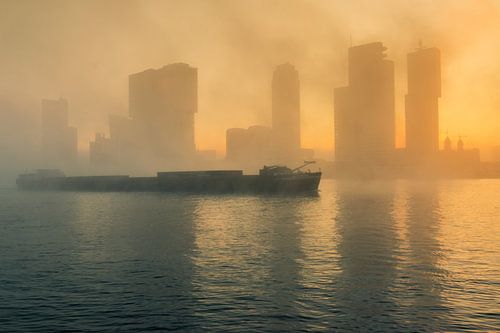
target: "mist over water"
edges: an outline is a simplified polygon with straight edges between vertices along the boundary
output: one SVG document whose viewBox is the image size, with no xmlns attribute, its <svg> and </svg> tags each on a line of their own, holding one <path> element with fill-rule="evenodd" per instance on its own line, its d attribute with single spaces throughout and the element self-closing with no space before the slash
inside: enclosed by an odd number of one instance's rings
<svg viewBox="0 0 500 333">
<path fill-rule="evenodd" d="M 500 61 L 500 0 L 239 0 L 0 0 L 0 301 L 0 332 L 113 331 L 164 331 L 346 331 L 494 331 L 500 329 L 500 208 L 498 191 L 500 184 Z M 299 190 L 320 180 L 318 170 L 323 171 L 318 195 L 195 195 L 125 190 Z M 214 173 L 161 174 L 157 171 L 218 170 Z M 69 191 L 23 191 L 13 188 L 18 174 L 19 188 L 64 189 Z M 266 165 L 289 166 L 264 168 L 261 176 L 248 176 Z M 130 178 L 92 176 L 131 174 Z M 394 178 L 441 179 L 413 181 Z M 351 180 L 324 180 L 328 177 Z"/>
<path fill-rule="evenodd" d="M 89 142 L 97 131 L 107 133 L 109 114 L 128 115 L 127 78 L 129 74 L 178 62 L 185 62 L 199 69 L 199 111 L 196 116 L 196 144 L 198 149 L 215 149 L 221 157 L 225 150 L 225 132 L 227 128 L 260 125 L 270 126 L 271 120 L 270 88 L 272 71 L 278 65 L 288 61 L 296 66 L 301 80 L 301 122 L 303 147 L 315 149 L 319 157 L 331 159 L 333 146 L 332 90 L 347 83 L 346 50 L 349 46 L 379 41 L 388 47 L 388 58 L 396 63 L 396 142 L 398 147 L 404 146 L 404 96 L 406 92 L 405 55 L 416 48 L 420 39 L 424 46 L 439 47 L 443 55 L 443 96 L 440 107 L 441 140 L 446 131 L 455 138 L 467 135 L 466 144 L 468 148 L 481 148 L 484 158 L 489 158 L 489 148 L 498 144 L 499 102 L 497 91 L 500 72 L 496 55 L 500 49 L 496 34 L 499 29 L 500 6 L 496 0 L 402 1 L 398 0 L 370 1 L 210 1 L 59 1 L 4 1 L 0 2 L 0 37 L 3 51 L 0 55 L 0 156 L 3 162 L 0 166 L 0 182 L 12 183 L 13 176 L 22 170 L 40 167 L 39 144 L 40 100 L 66 98 L 69 102 L 69 125 L 79 127 L 79 148 L 82 161 L 88 161 Z"/>
<path fill-rule="evenodd" d="M 144 331 L 159 329 L 178 329 L 200 331 L 360 331 L 484 331 L 498 329 L 500 320 L 498 307 L 500 276 L 498 244 L 500 205 L 491 202 L 500 184 L 497 180 L 465 180 L 426 182 L 392 181 L 354 183 L 322 181 L 320 196 L 269 196 L 183 195 L 148 193 L 24 192 L 11 189 L 1 189 L 0 232 L 0 299 L 9 300 L 0 305 L 0 330 L 9 332 L 47 330 L 101 331 L 105 330 Z"/>
</svg>

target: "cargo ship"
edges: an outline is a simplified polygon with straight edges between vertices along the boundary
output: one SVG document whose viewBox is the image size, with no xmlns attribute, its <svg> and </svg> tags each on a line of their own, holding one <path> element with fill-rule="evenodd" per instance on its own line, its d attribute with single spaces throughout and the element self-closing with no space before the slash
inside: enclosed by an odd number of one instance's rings
<svg viewBox="0 0 500 333">
<path fill-rule="evenodd" d="M 259 170 L 259 175 L 245 175 L 242 170 L 181 171 L 173 172 L 158 172 L 156 177 L 132 177 L 128 175 L 82 176 L 71 177 L 58 170 L 52 170 L 45 169 L 34 172 L 19 175 L 16 181 L 18 188 L 25 190 L 107 191 L 148 191 L 171 192 L 207 193 L 317 193 L 321 177 L 321 172 L 305 172 L 300 170 L 313 162 L 308 161 L 298 168 L 293 169 L 283 166 L 265 166 Z"/>
</svg>

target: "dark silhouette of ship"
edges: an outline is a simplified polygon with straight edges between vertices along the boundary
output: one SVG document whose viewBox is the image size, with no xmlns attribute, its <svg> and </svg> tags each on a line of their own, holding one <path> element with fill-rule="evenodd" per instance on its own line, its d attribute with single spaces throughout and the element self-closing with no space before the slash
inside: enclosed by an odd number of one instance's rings
<svg viewBox="0 0 500 333">
<path fill-rule="evenodd" d="M 37 172 L 19 175 L 16 181 L 17 185 L 20 189 L 33 190 L 57 190 L 80 191 L 150 191 L 173 192 L 206 193 L 310 193 L 317 192 L 322 172 L 305 172 L 300 170 L 313 162 L 307 160 L 302 166 L 292 169 L 282 166 L 265 166 L 260 170 L 258 175 L 244 175 L 242 170 L 179 171 L 175 172 L 158 172 L 156 177 L 131 177 L 127 175 L 95 176 L 86 176 L 68 177 L 58 170 L 37 170 Z"/>
</svg>

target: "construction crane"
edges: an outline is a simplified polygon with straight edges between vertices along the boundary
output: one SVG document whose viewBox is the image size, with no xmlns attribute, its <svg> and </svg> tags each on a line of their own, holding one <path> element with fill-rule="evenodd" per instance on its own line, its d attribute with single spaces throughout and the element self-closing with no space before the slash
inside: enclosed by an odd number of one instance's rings
<svg viewBox="0 0 500 333">
<path fill-rule="evenodd" d="M 296 172 L 305 167 L 311 164 L 315 164 L 317 162 L 315 161 L 305 161 L 303 162 L 305 163 L 300 166 L 291 170 L 292 173 Z"/>
</svg>

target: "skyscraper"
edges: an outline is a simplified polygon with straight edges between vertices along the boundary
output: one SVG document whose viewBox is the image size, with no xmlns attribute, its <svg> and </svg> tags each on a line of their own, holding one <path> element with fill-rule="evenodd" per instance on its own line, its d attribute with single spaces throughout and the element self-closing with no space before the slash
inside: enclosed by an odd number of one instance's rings
<svg viewBox="0 0 500 333">
<path fill-rule="evenodd" d="M 346 165 L 357 165 L 361 166 L 366 164 L 377 165 L 386 164 L 393 154 L 395 147 L 395 117 L 394 94 L 394 62 L 385 59 L 385 48 L 381 42 L 377 42 L 348 48 L 348 70 L 349 86 L 335 89 L 334 94 L 335 140 L 335 153 L 337 162 Z"/>
<path fill-rule="evenodd" d="M 252 126 L 247 129 L 239 128 L 231 128 L 226 131 L 226 159 L 230 162 L 237 163 L 235 164 L 248 167 L 251 166 L 261 167 L 263 163 L 266 163 L 272 160 L 271 146 L 269 144 L 272 139 L 272 132 L 271 128 L 264 126 Z"/>
<path fill-rule="evenodd" d="M 168 65 L 156 70 L 150 69 L 129 76 L 129 110 L 132 120 L 136 123 L 138 132 L 144 152 L 160 160 L 181 160 L 194 156 L 195 152 L 194 117 L 197 110 L 197 69 L 182 63 Z"/>
<path fill-rule="evenodd" d="M 138 152 L 140 152 L 142 147 L 140 145 L 145 143 L 139 141 L 134 121 L 127 117 L 119 115 L 109 115 L 109 139 L 102 133 L 96 133 L 94 142 L 90 142 L 90 161 L 92 165 L 97 165 L 101 167 L 105 165 L 126 168 L 131 166 L 138 161 Z"/>
<path fill-rule="evenodd" d="M 441 75 L 440 52 L 437 48 L 420 48 L 415 51 L 408 54 L 407 58 L 408 74 L 408 92 L 405 103 L 406 113 L 406 145 L 407 151 L 412 158 L 427 158 L 439 151 L 439 125 L 438 100 L 441 95 Z"/>
<path fill-rule="evenodd" d="M 301 148 L 300 133 L 300 85 L 298 71 L 289 62 L 281 65 L 277 66 L 273 74 L 272 85 L 272 122 L 274 153 L 278 159 L 288 158 L 297 156 Z"/>
<path fill-rule="evenodd" d="M 41 112 L 42 116 L 41 127 L 42 154 L 46 162 L 50 164 L 62 162 L 72 162 L 76 160 L 77 156 L 77 128 L 68 126 L 68 103 L 66 99 L 52 100 L 44 99 L 41 104 Z"/>
</svg>

